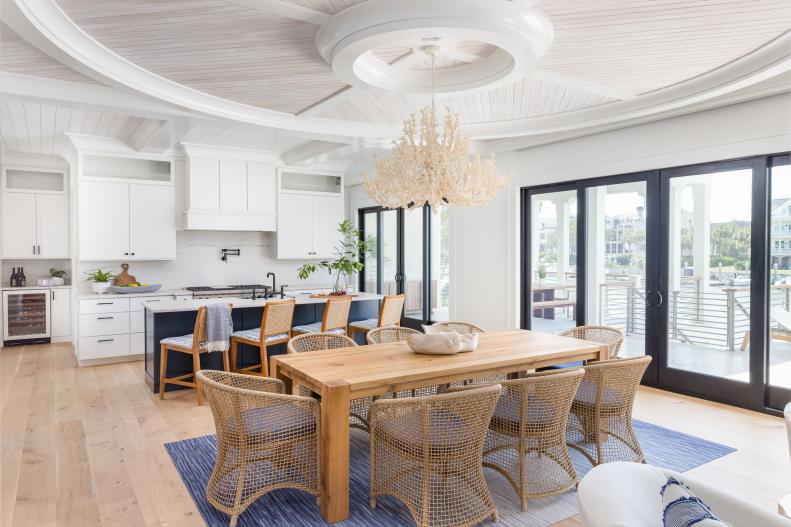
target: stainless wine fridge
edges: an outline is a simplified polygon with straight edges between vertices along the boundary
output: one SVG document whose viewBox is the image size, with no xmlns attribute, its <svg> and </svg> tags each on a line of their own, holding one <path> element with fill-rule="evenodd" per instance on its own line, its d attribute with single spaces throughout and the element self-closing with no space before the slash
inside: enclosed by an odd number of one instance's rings
<svg viewBox="0 0 791 527">
<path fill-rule="evenodd" d="M 49 290 L 26 289 L 22 291 L 13 291 L 7 290 L 3 291 L 3 305 L 5 317 L 3 329 L 4 333 L 4 345 L 9 345 L 50 341 L 50 297 Z"/>
</svg>

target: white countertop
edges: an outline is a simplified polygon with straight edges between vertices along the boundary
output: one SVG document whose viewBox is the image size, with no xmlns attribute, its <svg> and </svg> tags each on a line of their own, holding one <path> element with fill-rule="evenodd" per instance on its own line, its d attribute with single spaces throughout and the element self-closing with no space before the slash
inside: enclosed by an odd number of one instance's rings
<svg viewBox="0 0 791 527">
<path fill-rule="evenodd" d="M 69 289 L 73 286 L 69 285 L 49 286 L 43 286 L 29 285 L 22 287 L 12 287 L 7 285 L 3 285 L 1 289 L 4 291 L 8 290 L 13 291 L 21 290 L 19 291 L 30 290 L 53 289 Z"/>
<path fill-rule="evenodd" d="M 145 293 L 108 293 L 104 294 L 90 293 L 85 293 L 77 295 L 77 299 L 98 299 L 107 298 L 146 297 L 169 296 L 187 295 L 192 296 L 192 292 L 182 289 L 161 289 L 157 291 Z"/>
<path fill-rule="evenodd" d="M 145 309 L 154 313 L 192 311 L 197 311 L 201 306 L 213 303 L 228 303 L 232 304 L 234 308 L 246 308 L 263 307 L 269 300 L 279 300 L 279 298 L 267 299 L 246 299 L 227 297 L 226 298 L 206 299 L 176 300 L 160 302 L 155 304 L 146 304 Z M 287 298 L 296 298 L 297 305 L 306 304 L 322 304 L 326 302 L 328 298 L 312 298 L 308 295 L 287 295 Z M 352 297 L 352 301 L 380 300 L 384 296 L 378 294 L 361 292 Z"/>
</svg>

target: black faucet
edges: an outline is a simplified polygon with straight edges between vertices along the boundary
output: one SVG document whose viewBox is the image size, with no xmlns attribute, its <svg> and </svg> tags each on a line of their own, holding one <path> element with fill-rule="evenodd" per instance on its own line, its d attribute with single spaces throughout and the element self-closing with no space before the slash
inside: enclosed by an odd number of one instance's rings
<svg viewBox="0 0 791 527">
<path fill-rule="evenodd" d="M 276 290 L 276 280 L 275 273 L 269 272 L 268 272 L 266 276 L 272 278 L 272 282 L 271 293 L 273 296 Z"/>
</svg>

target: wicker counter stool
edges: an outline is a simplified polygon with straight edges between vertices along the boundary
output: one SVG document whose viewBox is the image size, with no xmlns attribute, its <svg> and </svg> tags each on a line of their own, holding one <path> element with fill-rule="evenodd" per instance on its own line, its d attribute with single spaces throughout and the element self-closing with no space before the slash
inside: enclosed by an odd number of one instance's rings
<svg viewBox="0 0 791 527">
<path fill-rule="evenodd" d="M 614 461 L 645 462 L 645 457 L 633 429 L 632 414 L 634 399 L 641 380 L 646 369 L 651 361 L 651 356 L 623 359 L 613 359 L 591 363 L 584 367 L 585 374 L 571 407 L 567 431 L 567 444 L 585 455 L 593 465 Z"/>
<path fill-rule="evenodd" d="M 559 494 L 575 486 L 579 481 L 566 445 L 566 430 L 570 408 L 585 371 L 578 368 L 527 374 L 523 379 L 500 381 L 503 389 L 497 404 L 484 448 L 483 465 L 496 470 L 505 476 L 519 496 L 522 511 L 526 510 L 528 500 Z"/>
<path fill-rule="evenodd" d="M 231 334 L 231 371 L 239 373 L 254 373 L 250 370 L 259 369 L 261 375 L 268 376 L 268 369 L 267 346 L 287 342 L 290 338 L 296 300 L 292 298 L 283 300 L 270 300 L 265 304 L 260 328 L 237 331 Z M 260 363 L 254 365 L 241 368 L 237 366 L 238 343 L 258 347 L 260 355 Z"/>
<path fill-rule="evenodd" d="M 352 301 L 350 297 L 343 297 L 345 298 L 328 299 L 326 303 L 321 322 L 317 322 L 310 324 L 295 326 L 292 329 L 292 335 L 299 335 L 309 333 L 338 333 L 346 336 L 347 330 L 348 318 Z"/>
<path fill-rule="evenodd" d="M 288 343 L 287 348 L 288 353 L 302 353 L 322 350 L 343 348 L 357 346 L 356 342 L 347 336 L 335 333 L 307 333 L 293 337 Z M 369 422 L 368 418 L 371 404 L 375 397 L 366 397 L 350 400 L 350 417 L 349 422 L 350 426 L 369 432 Z M 314 393 L 304 386 L 300 386 L 300 395 L 313 397 Z"/>
<path fill-rule="evenodd" d="M 623 341 L 623 335 L 620 329 L 604 326 L 585 325 L 587 326 L 578 326 L 567 330 L 559 334 L 561 336 L 566 336 L 597 343 L 607 345 L 609 349 L 609 359 L 617 358 Z"/>
<path fill-rule="evenodd" d="M 197 374 L 200 370 L 200 353 L 206 353 L 206 325 L 207 309 L 205 305 L 198 308 L 193 334 L 167 338 L 160 340 L 160 374 L 159 393 L 160 399 L 164 399 L 165 384 L 174 384 L 193 388 L 197 388 Z M 166 375 L 168 354 L 169 350 L 192 355 L 193 363 L 193 372 L 168 378 Z M 223 351 L 223 364 L 225 372 L 229 370 L 228 351 Z M 200 390 L 196 389 L 196 397 L 198 405 L 203 404 Z M 185 381 L 187 377 L 192 377 L 194 381 Z M 229 312 L 233 309 L 230 303 L 228 307 Z"/>
<path fill-rule="evenodd" d="M 370 319 L 353 322 L 349 324 L 349 331 L 353 339 L 357 333 L 367 334 L 372 329 L 385 326 L 400 325 L 405 299 L 405 294 L 400 295 L 386 296 L 383 299 L 380 308 L 379 314 L 377 319 Z"/>
<path fill-rule="evenodd" d="M 397 498 L 406 506 L 418 527 L 473 526 L 490 516 L 497 521 L 497 512 L 483 476 L 482 453 L 487 430 L 501 389 L 499 384 L 440 395 L 400 399 L 385 399 L 374 401 L 371 408 L 371 507 L 375 507 L 377 497 L 387 495 Z"/>
<path fill-rule="evenodd" d="M 217 435 L 217 451 L 215 465 L 206 490 L 206 497 L 211 505 L 231 516 L 230 527 L 235 526 L 241 513 L 259 497 L 275 489 L 291 487 L 319 496 L 320 408 L 318 401 L 311 398 L 284 394 L 284 384 L 278 379 L 224 372 L 205 370 L 198 373 L 201 388 L 212 409 Z"/>
</svg>

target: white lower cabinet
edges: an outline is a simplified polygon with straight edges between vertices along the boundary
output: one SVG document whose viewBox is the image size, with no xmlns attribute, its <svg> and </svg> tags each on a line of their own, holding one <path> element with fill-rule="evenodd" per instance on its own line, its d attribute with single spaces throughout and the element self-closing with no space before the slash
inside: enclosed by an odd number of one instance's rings
<svg viewBox="0 0 791 527">
<path fill-rule="evenodd" d="M 71 293 L 69 289 L 51 289 L 51 325 L 50 329 L 51 333 L 51 338 L 54 340 L 70 336 L 71 332 Z"/>
<path fill-rule="evenodd" d="M 135 296 L 128 298 L 94 298 L 79 300 L 79 346 L 78 355 L 80 361 L 91 361 L 99 359 L 117 359 L 125 356 L 133 360 L 145 353 L 145 304 L 173 300 L 175 296 L 167 295 L 159 296 Z"/>
<path fill-rule="evenodd" d="M 122 334 L 120 335 L 110 335 L 86 337 L 79 338 L 79 357 L 81 361 L 86 360 L 91 360 L 129 356 L 130 347 L 129 349 L 130 339 L 128 334 Z"/>
</svg>

